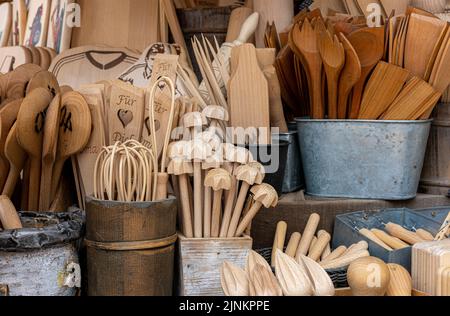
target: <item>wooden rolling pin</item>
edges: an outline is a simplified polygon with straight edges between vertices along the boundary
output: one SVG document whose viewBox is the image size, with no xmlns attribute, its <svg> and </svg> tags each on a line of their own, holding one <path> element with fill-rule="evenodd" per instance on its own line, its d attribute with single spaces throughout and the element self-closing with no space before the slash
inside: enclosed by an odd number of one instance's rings
<svg viewBox="0 0 450 316">
<path fill-rule="evenodd" d="M 415 245 L 416 243 L 420 243 L 425 241 L 416 234 L 415 233 L 405 229 L 405 228 L 397 224 L 392 223 L 388 223 L 387 225 L 386 223 L 386 229 L 388 233 L 394 237 L 396 237 L 405 242 L 410 244 L 411 245 Z"/>
<path fill-rule="evenodd" d="M 307 253 L 309 249 L 320 221 L 320 216 L 315 213 L 310 216 L 298 248 L 296 256 L 298 261 L 299 258 L 300 260 L 300 255 L 307 255 Z"/>
<path fill-rule="evenodd" d="M 362 235 L 369 239 L 373 242 L 377 244 L 383 248 L 389 251 L 393 251 L 394 250 L 390 247 L 380 239 L 372 232 L 369 230 L 364 228 L 359 231 L 361 235 Z"/>
<path fill-rule="evenodd" d="M 321 262 L 324 263 L 329 262 L 335 260 L 339 258 L 347 251 L 347 247 L 345 246 L 341 246 L 337 248 L 328 256 Z"/>
<path fill-rule="evenodd" d="M 389 246 L 395 250 L 397 250 L 409 247 L 410 246 L 399 239 L 391 236 L 385 232 L 381 230 L 377 229 L 372 229 L 371 231 L 381 240 Z"/>
<path fill-rule="evenodd" d="M 296 253 L 301 239 L 301 234 L 297 232 L 296 232 L 292 234 L 287 246 L 286 251 L 285 253 L 289 256 L 293 258 L 295 258 Z"/>
<path fill-rule="evenodd" d="M 312 249 L 309 254 L 308 257 L 317 262 L 325 249 L 331 240 L 331 235 L 327 232 L 323 231 L 323 232 L 319 234 L 317 241 Z"/>
<path fill-rule="evenodd" d="M 277 227 L 275 235 L 273 244 L 271 261 L 271 265 L 274 269 L 275 265 L 276 251 L 279 250 L 283 252 L 284 250 L 284 246 L 286 237 L 287 229 L 287 223 L 283 221 L 280 221 L 277 225 Z"/>
<path fill-rule="evenodd" d="M 12 230 L 19 229 L 23 228 L 21 221 L 15 208 L 9 197 L 3 195 L 1 196 L 0 197 L 0 221 L 2 225 L 5 230 Z"/>
</svg>

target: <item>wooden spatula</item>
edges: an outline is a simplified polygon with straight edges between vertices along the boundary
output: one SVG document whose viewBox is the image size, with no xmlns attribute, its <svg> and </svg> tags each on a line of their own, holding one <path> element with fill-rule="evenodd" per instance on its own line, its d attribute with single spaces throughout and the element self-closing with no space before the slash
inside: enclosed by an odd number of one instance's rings
<svg viewBox="0 0 450 316">
<path fill-rule="evenodd" d="M 344 35 L 340 32 L 339 36 L 345 51 L 345 65 L 342 71 L 340 78 L 338 91 L 338 118 L 343 119 L 347 118 L 347 108 L 349 95 L 353 87 L 359 80 L 361 76 L 361 64 L 358 56 L 355 50 L 352 45 Z"/>
<path fill-rule="evenodd" d="M 51 190 L 53 167 L 56 157 L 56 153 L 58 141 L 60 118 L 61 95 L 57 94 L 47 109 L 43 135 L 42 163 L 39 208 L 40 211 L 48 211 L 51 204 Z"/>
<path fill-rule="evenodd" d="M 447 31 L 446 37 L 438 54 L 438 58 L 432 72 L 430 80 L 430 84 L 438 91 L 442 93 L 446 90 L 450 83 L 450 74 L 449 70 L 450 64 L 450 31 Z"/>
<path fill-rule="evenodd" d="M 5 155 L 5 145 L 9 132 L 15 121 L 21 105 L 23 99 L 19 99 L 6 104 L 0 111 L 0 124 L 1 128 L 0 135 L 0 190 L 3 190 L 9 171 L 9 164 L 8 160 Z"/>
<path fill-rule="evenodd" d="M 385 32 L 384 27 L 372 28 L 366 28 L 356 31 L 349 35 L 348 39 L 357 53 L 361 63 L 361 76 L 358 82 L 354 87 L 352 103 L 350 113 L 350 119 L 357 119 L 359 113 L 363 91 L 368 76 L 373 69 L 383 56 L 384 50 L 384 40 Z"/>
<path fill-rule="evenodd" d="M 338 40 L 337 36 L 332 37 L 328 31 L 319 34 L 319 49 L 323 62 L 328 84 L 328 119 L 338 119 L 338 86 L 340 74 L 345 62 L 345 53 L 343 45 Z"/>
<path fill-rule="evenodd" d="M 91 134 L 92 122 L 89 107 L 83 97 L 78 92 L 68 92 L 63 95 L 61 101 L 61 122 L 60 126 L 57 150 L 56 159 L 53 170 L 52 181 L 51 198 L 55 196 L 64 164 L 67 159 L 83 150 L 89 140 Z"/>
<path fill-rule="evenodd" d="M 17 142 L 17 122 L 12 127 L 9 133 L 5 143 L 5 156 L 7 157 L 10 166 L 8 176 L 2 194 L 7 196 L 12 197 L 18 180 L 20 176 L 20 173 L 23 169 L 25 165 L 28 155 Z"/>
<path fill-rule="evenodd" d="M 34 211 L 38 210 L 39 204 L 39 193 L 41 170 L 42 149 L 44 125 L 45 121 L 45 113 L 53 97 L 47 89 L 42 88 L 38 88 L 34 90 L 23 100 L 22 105 L 19 111 L 17 121 L 17 138 L 20 145 L 28 154 L 31 160 L 30 179 L 30 188 L 28 202 L 28 208 Z"/>
</svg>

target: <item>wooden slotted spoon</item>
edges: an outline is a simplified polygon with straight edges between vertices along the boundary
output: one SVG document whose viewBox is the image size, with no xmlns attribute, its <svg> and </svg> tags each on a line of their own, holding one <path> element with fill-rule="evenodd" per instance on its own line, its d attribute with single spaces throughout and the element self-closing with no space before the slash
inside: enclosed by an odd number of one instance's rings
<svg viewBox="0 0 450 316">
<path fill-rule="evenodd" d="M 345 62 L 345 53 L 343 45 L 338 40 L 337 36 L 332 37 L 328 31 L 319 33 L 319 49 L 323 62 L 328 84 L 328 119 L 338 119 L 338 101 L 337 103 L 339 77 Z"/>
<path fill-rule="evenodd" d="M 43 88 L 38 88 L 34 90 L 23 100 L 22 105 L 19 111 L 17 121 L 17 140 L 21 147 L 27 152 L 31 159 L 30 178 L 29 183 L 30 189 L 28 197 L 28 209 L 34 211 L 38 210 L 39 202 L 39 193 L 41 170 L 42 149 L 43 137 L 43 131 L 45 120 L 45 112 L 49 105 L 52 99 L 51 93 L 47 90 Z"/>
<path fill-rule="evenodd" d="M 384 52 L 384 41 L 385 31 L 384 27 L 370 28 L 364 28 L 354 32 L 349 35 L 348 39 L 354 48 L 358 56 L 361 63 L 361 76 L 354 88 L 353 92 L 353 96 L 350 113 L 350 119 L 358 119 L 362 96 L 367 78 L 373 69 L 383 56 Z"/>
<path fill-rule="evenodd" d="M 51 199 L 55 196 L 64 165 L 67 159 L 83 150 L 90 138 L 92 126 L 92 121 L 89 107 L 82 95 L 76 92 L 68 92 L 63 95 L 61 101 L 60 126 L 56 156 L 56 159 L 53 170 L 51 192 Z"/>
</svg>

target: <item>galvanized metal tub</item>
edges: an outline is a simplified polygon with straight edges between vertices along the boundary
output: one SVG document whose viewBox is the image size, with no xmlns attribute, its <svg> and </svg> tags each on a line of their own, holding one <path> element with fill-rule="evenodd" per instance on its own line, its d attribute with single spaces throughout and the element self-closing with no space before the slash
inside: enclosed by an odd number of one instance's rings
<svg viewBox="0 0 450 316">
<path fill-rule="evenodd" d="M 307 194 L 320 197 L 393 200 L 406 200 L 416 198 L 426 147 L 431 125 L 431 120 L 423 121 L 375 121 L 353 120 L 316 120 L 296 119 L 299 136 L 299 142 L 305 176 Z"/>
</svg>

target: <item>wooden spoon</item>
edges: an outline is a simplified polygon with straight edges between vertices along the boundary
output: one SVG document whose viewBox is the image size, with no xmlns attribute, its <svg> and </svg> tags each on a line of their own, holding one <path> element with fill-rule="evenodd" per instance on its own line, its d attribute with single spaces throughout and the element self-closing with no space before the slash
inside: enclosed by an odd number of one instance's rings
<svg viewBox="0 0 450 316">
<path fill-rule="evenodd" d="M 22 148 L 17 141 L 17 123 L 15 123 L 11 129 L 7 137 L 5 144 L 5 155 L 8 160 L 10 165 L 9 172 L 2 194 L 7 196 L 12 197 L 15 188 L 18 180 L 27 160 L 27 154 Z"/>
<path fill-rule="evenodd" d="M 296 47 L 301 54 L 301 60 L 309 75 L 308 82 L 310 83 L 309 90 L 311 95 L 312 111 L 312 118 L 317 119 L 323 119 L 325 115 L 325 111 L 322 100 L 322 60 L 319 52 L 316 33 L 308 19 L 307 18 L 304 22 L 300 31 L 296 36 L 294 33 L 294 39 Z"/>
<path fill-rule="evenodd" d="M 47 110 L 45 124 L 44 128 L 42 162 L 40 196 L 39 211 L 48 211 L 51 204 L 51 190 L 53 166 L 56 158 L 60 119 L 60 114 L 61 96 L 59 93 L 53 100 Z"/>
<path fill-rule="evenodd" d="M 347 119 L 347 107 L 349 95 L 353 87 L 359 80 L 361 76 L 361 64 L 358 56 L 355 50 L 352 45 L 344 34 L 340 33 L 339 36 L 340 39 L 345 51 L 345 65 L 342 71 L 340 78 L 338 92 L 338 119 Z"/>
<path fill-rule="evenodd" d="M 327 30 L 319 34 L 319 49 L 323 62 L 326 74 L 328 86 L 328 119 L 338 119 L 338 87 L 339 77 L 345 62 L 345 53 L 343 45 L 338 40 L 337 36 L 332 37 Z"/>
<path fill-rule="evenodd" d="M 49 105 L 52 99 L 51 93 L 47 90 L 43 88 L 37 88 L 30 93 L 24 100 L 18 114 L 17 123 L 17 139 L 21 147 L 27 152 L 31 159 L 30 180 L 30 190 L 28 198 L 28 209 L 34 211 L 38 210 L 39 202 L 39 193 L 41 169 L 42 148 L 43 138 L 43 133 L 45 118 L 45 112 Z"/>
<path fill-rule="evenodd" d="M 5 144 L 10 130 L 14 123 L 17 118 L 18 113 L 23 99 L 19 99 L 6 104 L 0 111 L 0 127 L 1 125 L 0 134 L 0 190 L 3 190 L 9 171 L 9 163 L 5 155 Z"/>
<path fill-rule="evenodd" d="M 82 95 L 76 92 L 68 92 L 63 95 L 61 101 L 61 114 L 60 126 L 56 158 L 53 171 L 52 180 L 51 199 L 55 196 L 65 161 L 72 156 L 82 151 L 87 144 L 91 135 L 92 121 L 89 107 Z"/>
<path fill-rule="evenodd" d="M 349 35 L 348 39 L 354 48 L 361 62 L 361 76 L 354 88 L 350 114 L 350 119 L 357 119 L 359 112 L 363 93 L 366 80 L 370 73 L 383 56 L 384 52 L 384 40 L 385 32 L 384 27 L 370 28 L 365 28 L 354 32 Z"/>
</svg>

